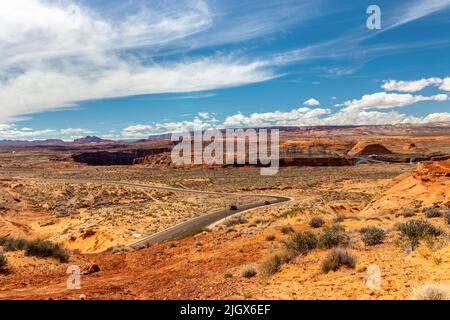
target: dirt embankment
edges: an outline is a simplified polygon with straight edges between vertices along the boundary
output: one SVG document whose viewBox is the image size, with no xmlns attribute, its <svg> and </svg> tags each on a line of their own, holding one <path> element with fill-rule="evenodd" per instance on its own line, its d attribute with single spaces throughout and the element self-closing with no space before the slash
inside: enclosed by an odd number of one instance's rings
<svg viewBox="0 0 450 320">
<path fill-rule="evenodd" d="M 399 208 L 432 207 L 442 207 L 440 206 L 450 207 L 450 161 L 446 161 L 426 162 L 418 165 L 416 170 L 409 174 L 402 175 L 394 179 L 394 185 L 380 196 L 373 200 L 371 204 L 362 212 L 367 213 L 379 213 L 394 210 L 399 210 Z"/>
</svg>

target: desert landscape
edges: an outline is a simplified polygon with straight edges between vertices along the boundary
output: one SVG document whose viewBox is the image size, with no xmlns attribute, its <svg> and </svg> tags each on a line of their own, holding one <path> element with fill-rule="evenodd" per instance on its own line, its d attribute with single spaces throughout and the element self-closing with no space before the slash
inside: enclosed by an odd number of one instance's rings
<svg viewBox="0 0 450 320">
<path fill-rule="evenodd" d="M 90 136 L 73 142 L 55 141 L 0 141 L 0 299 L 9 299 L 324 299 L 428 299 L 432 295 L 448 295 L 450 274 L 450 122 L 422 125 L 404 125 L 329 127 L 280 127 L 280 171 L 274 176 L 261 176 L 258 165 L 227 166 L 207 165 L 177 166 L 171 163 L 170 152 L 174 145 L 167 137 L 155 137 L 134 142 L 105 140 Z M 71 289 L 67 287 L 70 266 L 80 267 L 81 273 L 81 288 Z M 187 224 L 215 212 L 223 211 L 215 223 L 195 228 Z M 173 238 L 164 230 L 186 226 L 181 235 Z M 161 242 L 151 235 L 168 235 Z M 251 209 L 238 212 L 247 205 Z M 280 197 L 279 203 L 271 200 Z"/>
<path fill-rule="evenodd" d="M 386 300 L 400 301 L 401 314 L 415 313 L 414 306 L 429 315 L 450 299 L 450 18 L 450 0 L 366 1 L 317 0 L 4 0 L 0 2 L 0 304 L 11 304 L 11 314 L 36 309 L 18 308 L 16 303 L 50 304 L 39 314 L 60 316 L 73 310 L 83 317 L 92 316 L 89 306 L 129 317 L 142 305 L 146 315 L 162 314 L 169 319 L 277 319 L 303 315 L 309 306 L 314 315 L 328 311 L 335 318 L 345 304 L 369 304 L 366 309 L 386 317 Z M 433 300 L 432 308 L 423 308 L 419 300 Z"/>
</svg>

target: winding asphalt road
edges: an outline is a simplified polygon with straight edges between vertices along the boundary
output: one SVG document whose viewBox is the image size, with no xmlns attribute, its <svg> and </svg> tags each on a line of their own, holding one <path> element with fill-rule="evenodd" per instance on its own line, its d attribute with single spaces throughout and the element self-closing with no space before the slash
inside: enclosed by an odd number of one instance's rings
<svg viewBox="0 0 450 320">
<path fill-rule="evenodd" d="M 70 183 L 99 183 L 124 186 L 166 191 L 192 193 L 200 194 L 221 195 L 231 195 L 237 197 L 242 196 L 263 198 L 263 201 L 240 206 L 235 210 L 226 209 L 205 214 L 181 223 L 160 232 L 144 237 L 133 242 L 128 245 L 133 248 L 139 248 L 166 241 L 179 239 L 196 233 L 226 218 L 242 212 L 260 207 L 291 201 L 293 198 L 274 195 L 248 194 L 244 194 L 224 192 L 204 191 L 198 190 L 159 186 L 136 183 L 96 179 L 84 179 L 80 180 L 62 179 L 47 179 L 47 181 L 51 180 L 56 181 L 62 181 Z M 40 180 L 33 178 L 12 178 L 19 180 Z"/>
<path fill-rule="evenodd" d="M 111 182 L 111 183 L 134 187 L 153 189 L 169 191 L 216 195 L 250 196 L 264 198 L 265 200 L 260 202 L 243 205 L 238 207 L 237 210 L 232 210 L 228 209 L 217 211 L 200 216 L 181 223 L 162 231 L 145 237 L 129 244 L 130 247 L 135 248 L 139 248 L 166 241 L 179 239 L 196 233 L 211 225 L 231 216 L 242 212 L 260 207 L 267 206 L 279 203 L 291 201 L 292 199 L 288 197 L 277 196 L 273 195 L 245 194 L 219 192 L 205 191 L 168 187 L 154 186 L 134 183 L 120 182 Z"/>
</svg>

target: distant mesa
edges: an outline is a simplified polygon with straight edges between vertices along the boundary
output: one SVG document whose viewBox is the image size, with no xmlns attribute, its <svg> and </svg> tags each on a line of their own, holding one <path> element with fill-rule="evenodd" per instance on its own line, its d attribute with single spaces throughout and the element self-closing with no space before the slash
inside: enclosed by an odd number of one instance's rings
<svg viewBox="0 0 450 320">
<path fill-rule="evenodd" d="M 0 146 L 22 146 L 26 147 L 41 146 L 63 145 L 66 143 L 62 140 L 58 139 L 48 139 L 46 140 L 35 140 L 31 141 L 25 140 L 0 140 Z"/>
<path fill-rule="evenodd" d="M 97 143 L 108 142 L 111 140 L 105 140 L 95 136 L 87 136 L 82 138 L 76 139 L 74 140 L 74 144 L 82 144 Z"/>
<path fill-rule="evenodd" d="M 355 145 L 348 153 L 348 155 L 352 156 L 373 155 L 387 155 L 392 154 L 394 153 L 381 144 L 373 144 L 360 142 Z"/>
</svg>

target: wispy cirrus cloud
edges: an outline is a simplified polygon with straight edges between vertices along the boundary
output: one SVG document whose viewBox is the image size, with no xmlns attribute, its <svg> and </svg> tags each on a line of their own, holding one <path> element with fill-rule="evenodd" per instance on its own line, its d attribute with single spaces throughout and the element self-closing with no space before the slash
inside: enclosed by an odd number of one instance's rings
<svg viewBox="0 0 450 320">
<path fill-rule="evenodd" d="M 339 67 L 329 70 L 330 74 L 343 75 L 348 75 L 358 70 L 364 63 L 366 59 L 410 50 L 421 49 L 424 47 L 433 47 L 448 46 L 450 43 L 447 38 L 437 40 L 425 41 L 410 41 L 402 43 L 378 42 L 369 45 L 368 40 L 378 37 L 384 33 L 421 19 L 431 15 L 450 10 L 450 0 L 414 0 L 407 3 L 394 2 L 390 2 L 388 6 L 382 4 L 382 28 L 374 32 L 367 32 L 367 29 L 362 24 L 357 28 L 349 30 L 343 35 L 329 40 L 319 42 L 315 44 L 311 44 L 281 53 L 277 54 L 273 57 L 274 62 L 280 65 L 294 63 L 300 61 L 331 59 L 351 59 L 355 61 L 354 66 Z"/>
<path fill-rule="evenodd" d="M 121 10 L 111 10 L 104 7 L 90 7 L 66 0 L 66 6 L 41 0 L 0 1 L 0 100 L 4 106 L 0 111 L 0 123 L 22 120 L 24 115 L 64 108 L 72 107 L 79 101 L 147 94 L 192 92 L 243 85 L 272 79 L 278 75 L 264 58 L 237 56 L 230 52 L 213 53 L 207 56 L 190 56 L 179 59 L 167 59 L 162 63 L 155 63 L 155 58 L 181 51 L 189 51 L 208 46 L 237 42 L 260 37 L 271 33 L 304 19 L 310 19 L 313 15 L 311 11 L 312 5 L 307 1 L 284 0 L 272 3 L 245 1 L 238 3 L 224 2 L 219 3 L 200 0 L 170 0 L 146 2 L 136 1 L 111 3 L 119 6 Z M 79 12 L 67 11 L 71 4 L 76 4 Z"/>
<path fill-rule="evenodd" d="M 294 48 L 255 53 L 240 44 L 257 38 L 270 42 L 270 35 L 315 18 L 320 18 L 341 7 L 333 5 L 340 2 L 296 0 L 262 1 L 243 0 L 238 3 L 233 1 L 183 0 L 137 1 L 114 1 L 102 6 L 92 6 L 87 2 L 31 0 L 0 1 L 0 100 L 2 104 L 0 111 L 0 123 L 11 123 L 23 120 L 28 114 L 74 107 L 79 101 L 160 93 L 188 93 L 185 97 L 194 96 L 189 93 L 243 85 L 274 79 L 280 75 L 280 68 L 295 62 L 331 58 L 364 60 L 368 55 L 375 56 L 409 48 L 422 47 L 423 43 L 404 44 L 378 43 L 360 50 L 364 41 L 377 34 L 351 30 L 340 37 L 303 46 L 295 43 Z M 406 6 L 398 5 L 387 12 L 387 26 L 383 32 L 447 9 L 450 0 L 415 1 Z M 338 67 L 329 70 L 336 77 L 357 71 L 361 64 L 356 66 Z M 80 15 L 67 10 L 72 3 L 80 8 Z M 215 48 L 201 55 L 195 51 L 202 48 Z M 449 84 L 444 79 L 440 88 L 449 88 Z"/>
</svg>

